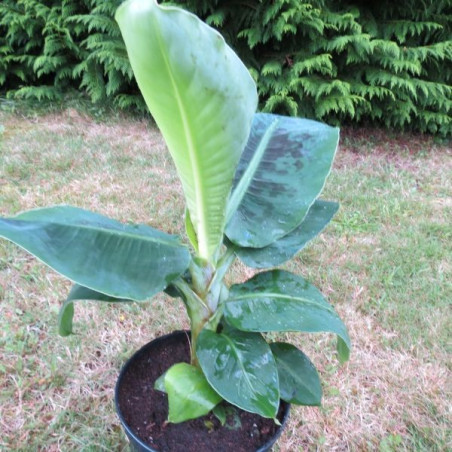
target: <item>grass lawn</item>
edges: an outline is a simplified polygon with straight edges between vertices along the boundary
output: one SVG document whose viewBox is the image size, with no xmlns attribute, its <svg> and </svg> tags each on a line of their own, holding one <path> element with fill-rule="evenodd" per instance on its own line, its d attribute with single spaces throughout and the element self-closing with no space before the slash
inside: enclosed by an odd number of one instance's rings
<svg viewBox="0 0 452 452">
<path fill-rule="evenodd" d="M 351 361 L 340 367 L 334 357 L 334 339 L 327 335 L 283 335 L 304 349 L 320 370 L 324 390 L 323 407 L 293 407 L 290 422 L 275 450 L 289 452 L 309 450 L 391 451 L 396 450 L 446 451 L 452 449 L 451 307 L 452 293 L 452 149 L 446 145 L 436 145 L 432 140 L 408 135 L 390 137 L 381 132 L 369 130 L 344 131 L 335 165 L 322 197 L 341 202 L 341 211 L 322 235 L 284 267 L 308 277 L 333 303 L 350 331 L 353 347 Z M 147 303 L 116 306 L 83 302 L 76 305 L 75 336 L 59 338 L 56 325 L 58 309 L 71 284 L 9 242 L 0 241 L 0 451 L 127 451 L 127 444 L 114 411 L 113 390 L 119 369 L 132 352 L 155 336 L 189 326 L 181 303 L 160 295 Z M 158 132 L 148 122 L 116 117 L 98 123 L 71 108 L 57 114 L 42 114 L 31 117 L 0 111 L 0 215 L 9 217 L 23 210 L 57 204 L 70 204 L 102 213 L 123 221 L 145 222 L 169 232 L 183 234 L 183 202 L 181 188 L 172 163 Z M 238 263 L 233 269 L 233 278 L 243 280 L 253 273 Z"/>
</svg>

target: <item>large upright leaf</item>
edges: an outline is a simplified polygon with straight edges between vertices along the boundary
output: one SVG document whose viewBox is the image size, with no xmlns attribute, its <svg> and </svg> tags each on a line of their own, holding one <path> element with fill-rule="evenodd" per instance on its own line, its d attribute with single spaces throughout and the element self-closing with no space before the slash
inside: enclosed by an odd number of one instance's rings
<svg viewBox="0 0 452 452">
<path fill-rule="evenodd" d="M 222 242 L 227 198 L 229 195 L 236 166 L 246 142 L 257 103 L 256 87 L 246 68 L 237 56 L 225 43 L 221 35 L 190 13 L 175 7 L 157 5 L 156 0 L 128 0 L 120 6 L 116 15 L 127 49 L 130 61 L 138 84 L 150 111 L 159 126 L 174 160 L 182 183 L 192 223 L 197 235 L 199 256 L 208 259 Z"/>
<path fill-rule="evenodd" d="M 145 300 L 162 290 L 188 268 L 190 257 L 188 249 L 179 243 L 178 237 L 169 235 L 145 225 L 126 225 L 98 214 L 70 206 L 60 206 L 29 211 L 8 219 L 0 219 L 0 236 L 12 241 L 32 254 L 58 272 L 80 285 L 109 296 L 134 300 Z"/>
<path fill-rule="evenodd" d="M 316 200 L 299 226 L 285 236 L 277 240 L 271 244 L 262 248 L 241 247 L 235 246 L 234 250 L 237 256 L 248 266 L 254 268 L 265 268 L 274 267 L 287 261 L 300 251 L 311 240 L 321 232 L 331 220 L 339 207 L 338 203 L 320 200 Z"/>
<path fill-rule="evenodd" d="M 226 226 L 226 236 L 234 243 L 243 247 L 263 248 L 289 233 L 300 224 L 322 189 L 330 171 L 336 150 L 339 136 L 339 130 L 312 120 L 285 117 L 271 114 L 257 113 L 254 118 L 249 139 L 239 164 L 234 181 L 234 189 L 247 190 L 238 196 L 234 190 L 231 199 L 235 200 L 243 195 L 242 201 Z M 261 142 L 267 143 L 263 153 Z M 244 177 L 247 183 L 241 183 Z"/>
<path fill-rule="evenodd" d="M 257 413 L 265 417 L 275 418 L 278 409 L 280 396 L 277 367 L 269 346 L 260 334 L 247 333 L 230 329 L 218 334 L 205 328 L 198 337 L 196 353 L 203 371 L 208 381 L 218 394 L 231 403 L 247 411 Z"/>
<path fill-rule="evenodd" d="M 313 332 L 330 332 L 338 335 L 338 353 L 341 361 L 348 359 L 350 347 L 350 340 L 345 326 L 333 308 L 316 288 L 301 277 L 282 270 L 274 270 L 267 272 L 260 273 L 244 283 L 235 285 L 230 288 L 229 297 L 225 304 L 224 315 L 228 323 L 240 330 L 253 332 L 286 331 Z"/>
</svg>

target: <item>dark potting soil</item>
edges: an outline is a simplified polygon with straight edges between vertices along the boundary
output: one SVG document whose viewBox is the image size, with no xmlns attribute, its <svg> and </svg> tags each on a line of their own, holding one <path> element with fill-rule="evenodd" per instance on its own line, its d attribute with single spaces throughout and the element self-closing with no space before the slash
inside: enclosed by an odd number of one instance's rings
<svg viewBox="0 0 452 452">
<path fill-rule="evenodd" d="M 196 419 L 177 424 L 167 423 L 168 407 L 166 394 L 154 389 L 154 381 L 172 365 L 179 362 L 189 362 L 189 337 L 183 333 L 175 336 L 169 336 L 167 340 L 155 343 L 144 351 L 135 362 L 131 363 L 123 377 L 118 394 L 118 401 L 121 413 L 125 421 L 139 438 L 156 450 L 163 452 L 243 452 L 256 451 L 274 435 L 278 427 L 273 420 L 235 408 L 228 416 L 226 426 L 222 426 L 217 418 L 212 414 Z M 278 419 L 282 419 L 284 408 L 280 407 Z M 241 427 L 236 428 L 239 418 Z"/>
</svg>

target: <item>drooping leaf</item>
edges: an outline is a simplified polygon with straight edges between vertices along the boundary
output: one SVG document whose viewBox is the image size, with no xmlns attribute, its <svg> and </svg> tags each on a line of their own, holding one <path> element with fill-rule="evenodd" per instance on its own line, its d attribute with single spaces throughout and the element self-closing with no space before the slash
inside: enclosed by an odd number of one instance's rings
<svg viewBox="0 0 452 452">
<path fill-rule="evenodd" d="M 66 300 L 61 307 L 59 311 L 58 320 L 58 333 L 63 337 L 71 335 L 73 332 L 73 328 L 74 306 L 72 300 L 68 302 Z"/>
<path fill-rule="evenodd" d="M 225 43 L 221 35 L 187 11 L 168 6 L 159 6 L 155 0 L 128 0 L 120 6 L 116 14 L 135 76 L 144 98 L 165 139 L 181 180 L 192 223 L 197 235 L 200 258 L 209 259 L 222 242 L 227 200 L 232 184 L 235 169 L 246 142 L 257 103 L 257 91 L 249 72 L 237 56 Z"/>
<path fill-rule="evenodd" d="M 350 343 L 340 337 L 338 337 L 337 346 L 338 358 L 341 364 L 345 363 L 349 358 L 350 354 Z"/>
<path fill-rule="evenodd" d="M 282 270 L 274 270 L 258 274 L 244 283 L 235 285 L 230 288 L 229 297 L 225 304 L 224 311 L 224 316 L 228 323 L 241 331 L 264 332 L 272 331 L 327 332 L 334 333 L 339 336 L 338 349 L 340 361 L 348 360 L 350 345 L 350 340 L 345 326 L 333 308 L 324 298 L 318 289 L 301 277 Z"/>
<path fill-rule="evenodd" d="M 203 374 L 201 370 L 187 363 L 179 363 L 174 365 L 165 373 L 164 380 L 165 389 L 168 396 L 169 410 L 168 420 L 173 423 L 177 423 L 196 418 L 204 415 L 211 411 L 222 399 L 211 387 Z"/>
<path fill-rule="evenodd" d="M 190 257 L 188 249 L 180 244 L 178 237 L 167 234 L 145 225 L 127 225 L 92 212 L 69 206 L 54 207 L 32 210 L 8 219 L 0 219 L 0 236 L 12 241 L 32 254 L 58 272 L 80 285 L 115 298 L 122 298 L 140 301 L 151 297 L 163 289 L 188 268 Z"/>
<path fill-rule="evenodd" d="M 230 241 L 243 247 L 261 248 L 288 234 L 301 223 L 313 203 L 323 188 L 326 179 L 330 171 L 336 150 L 339 136 L 339 130 L 312 120 L 287 117 L 263 113 L 257 113 L 254 118 L 249 139 L 240 161 L 234 180 L 234 187 L 241 187 L 242 176 L 250 177 L 247 169 L 259 147 L 269 128 L 274 129 L 244 196 L 238 208 L 227 225 L 226 234 Z"/>
<path fill-rule="evenodd" d="M 73 330 L 74 305 L 74 301 L 87 300 L 106 302 L 111 302 L 115 303 L 120 302 L 130 302 L 133 300 L 129 300 L 112 297 L 77 284 L 74 284 L 67 298 L 60 308 L 59 312 L 58 321 L 59 334 L 64 337 L 72 334 Z"/>
<path fill-rule="evenodd" d="M 234 250 L 237 256 L 248 266 L 254 268 L 267 268 L 276 266 L 285 262 L 294 256 L 305 247 L 307 243 L 319 234 L 331 220 L 339 207 L 338 203 L 320 200 L 316 200 L 309 210 L 306 216 L 300 225 L 290 233 L 271 244 L 263 248 L 251 248 L 235 247 Z"/>
<path fill-rule="evenodd" d="M 280 397 L 278 375 L 275 361 L 269 346 L 260 334 L 247 333 L 233 330 L 224 331 L 219 333 L 204 329 L 198 337 L 196 353 L 202 369 L 212 387 L 227 401 L 247 411 L 254 412 L 264 417 L 275 418 L 278 409 Z"/>
<path fill-rule="evenodd" d="M 319 377 L 317 371 L 312 363 L 306 355 L 292 344 L 284 343 L 271 343 L 270 347 L 276 362 L 278 370 L 281 398 L 286 401 L 293 404 L 317 406 L 321 404 L 322 393 L 322 389 Z"/>
</svg>

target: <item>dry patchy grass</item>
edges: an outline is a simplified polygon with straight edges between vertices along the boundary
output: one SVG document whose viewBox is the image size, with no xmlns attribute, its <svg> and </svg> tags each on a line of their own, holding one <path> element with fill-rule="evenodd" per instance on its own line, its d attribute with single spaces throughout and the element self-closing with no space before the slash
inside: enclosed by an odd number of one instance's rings
<svg viewBox="0 0 452 452">
<path fill-rule="evenodd" d="M 316 364 L 322 376 L 325 394 L 323 408 L 294 407 L 289 424 L 276 449 L 288 452 L 310 450 L 337 451 L 446 450 L 451 448 L 450 298 L 451 294 L 451 150 L 427 139 L 408 136 L 396 140 L 375 132 L 366 135 L 347 132 L 324 196 L 341 201 L 342 210 L 327 231 L 285 267 L 308 276 L 329 297 L 348 326 L 354 347 L 351 361 L 341 368 L 335 360 L 332 337 L 283 335 L 304 349 Z M 128 449 L 113 408 L 113 388 L 120 367 L 131 353 L 151 338 L 189 325 L 181 304 L 162 295 L 145 304 L 116 306 L 79 303 L 76 308 L 76 335 L 65 339 L 57 336 L 55 315 L 70 286 L 66 281 L 9 243 L 1 242 L 0 253 L 0 450 L 63 450 L 115 451 Z M 0 215 L 11 215 L 22 210 L 54 204 L 68 203 L 103 213 L 123 221 L 146 222 L 170 232 L 183 234 L 183 206 L 181 189 L 171 161 L 157 131 L 147 123 L 124 118 L 97 123 L 72 109 L 58 115 L 39 116 L 31 120 L 0 112 L 0 122 L 6 128 L 0 141 Z M 237 262 L 231 276 L 242 281 L 253 273 Z"/>
</svg>

